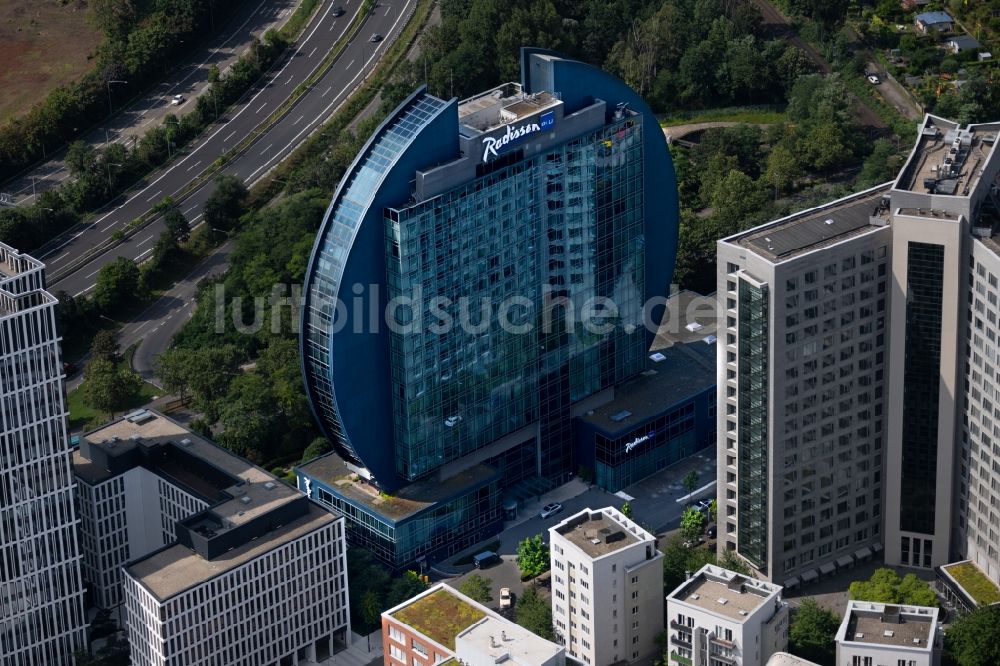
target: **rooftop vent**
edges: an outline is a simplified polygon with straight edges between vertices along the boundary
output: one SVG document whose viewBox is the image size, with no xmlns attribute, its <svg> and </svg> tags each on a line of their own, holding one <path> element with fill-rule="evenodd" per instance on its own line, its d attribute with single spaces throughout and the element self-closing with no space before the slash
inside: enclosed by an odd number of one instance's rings
<svg viewBox="0 0 1000 666">
<path fill-rule="evenodd" d="M 155 415 L 145 409 L 139 409 L 125 416 L 126 420 L 135 424 L 142 424 L 154 419 Z"/>
<path fill-rule="evenodd" d="M 180 445 L 184 447 L 188 447 L 191 446 L 192 442 L 189 438 L 185 438 L 180 440 Z"/>
<path fill-rule="evenodd" d="M 743 616 L 747 616 L 748 614 L 749 613 L 745 610 L 739 610 L 739 615 Z"/>
<path fill-rule="evenodd" d="M 595 537 L 595 538 L 590 539 L 590 542 L 595 545 L 599 545 L 601 542 L 601 540 L 600 539 Z"/>
<path fill-rule="evenodd" d="M 855 634 L 855 638 L 857 639 L 861 639 L 864 638 L 864 633 L 860 632 L 859 632 Z"/>
<path fill-rule="evenodd" d="M 276 483 L 269 481 L 264 484 L 265 489 L 271 490 L 275 488 L 276 487 Z"/>
<path fill-rule="evenodd" d="M 690 599 L 695 600 L 696 600 L 700 599 L 700 595 L 696 593 L 690 595 Z"/>
<path fill-rule="evenodd" d="M 244 496 L 240 498 L 240 502 L 245 505 L 247 505 L 251 503 L 252 500 L 253 499 L 247 496 Z"/>
<path fill-rule="evenodd" d="M 828 218 L 823 222 L 827 225 L 832 225 L 834 224 L 834 220 L 832 218 Z"/>
<path fill-rule="evenodd" d="M 655 352 L 649 356 L 651 360 L 658 363 L 666 360 L 666 356 L 659 352 Z"/>
<path fill-rule="evenodd" d="M 884 637 L 890 638 L 894 636 L 894 631 L 892 630 L 883 630 L 885 631 L 883 633 Z"/>
<path fill-rule="evenodd" d="M 717 601 L 720 605 L 726 605 L 728 602 L 729 601 L 725 598 L 718 598 Z"/>
<path fill-rule="evenodd" d="M 919 645 L 921 641 L 922 640 L 918 637 L 914 637 L 916 638 L 913 638 L 913 642 L 915 645 Z"/>
</svg>

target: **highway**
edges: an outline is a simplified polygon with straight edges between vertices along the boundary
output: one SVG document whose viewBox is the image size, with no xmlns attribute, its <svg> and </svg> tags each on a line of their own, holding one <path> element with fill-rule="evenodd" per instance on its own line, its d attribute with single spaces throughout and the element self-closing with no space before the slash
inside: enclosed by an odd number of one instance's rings
<svg viewBox="0 0 1000 666">
<path fill-rule="evenodd" d="M 305 36 L 261 88 L 244 103 L 231 111 L 226 122 L 216 127 L 182 158 L 157 174 L 156 178 L 122 204 L 40 257 L 46 263 L 50 290 L 79 296 L 93 288 L 98 272 L 103 265 L 121 256 L 141 261 L 150 252 L 163 228 L 161 221 L 152 222 L 125 242 L 97 256 L 91 256 L 92 249 L 108 242 L 114 232 L 147 211 L 165 196 L 172 196 L 193 226 L 200 223 L 201 209 L 215 186 L 210 181 L 180 199 L 179 194 L 189 183 L 211 166 L 216 159 L 252 135 L 258 127 L 287 100 L 297 86 L 309 77 L 339 38 L 344 34 L 360 7 L 360 0 L 345 0 L 340 3 L 346 11 L 342 17 L 334 17 L 330 11 L 335 2 L 325 2 L 306 30 Z M 402 29 L 417 0 L 381 0 L 369 16 L 355 38 L 328 70 L 281 119 L 256 138 L 247 150 L 229 161 L 221 171 L 251 184 L 284 158 L 346 99 Z M 385 38 L 375 44 L 368 40 L 375 32 Z"/>
</svg>

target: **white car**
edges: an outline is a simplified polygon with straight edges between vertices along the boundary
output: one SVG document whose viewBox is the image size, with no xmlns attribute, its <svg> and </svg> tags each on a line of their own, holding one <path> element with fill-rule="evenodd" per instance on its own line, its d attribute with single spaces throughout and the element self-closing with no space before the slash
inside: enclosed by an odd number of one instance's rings
<svg viewBox="0 0 1000 666">
<path fill-rule="evenodd" d="M 879 85 L 880 81 L 879 77 L 875 74 L 869 74 L 867 77 L 868 81 L 874 85 Z"/>
<path fill-rule="evenodd" d="M 500 599 L 499 604 L 501 609 L 505 608 L 509 608 L 512 604 L 512 600 L 511 595 L 510 588 L 504 587 L 500 589 Z"/>
<path fill-rule="evenodd" d="M 170 104 L 174 106 L 178 106 L 184 103 L 185 99 L 183 95 L 177 94 L 172 97 Z"/>
<path fill-rule="evenodd" d="M 562 511 L 563 507 L 560 503 L 549 503 L 543 507 L 539 514 L 540 518 L 545 519 L 557 514 Z"/>
</svg>

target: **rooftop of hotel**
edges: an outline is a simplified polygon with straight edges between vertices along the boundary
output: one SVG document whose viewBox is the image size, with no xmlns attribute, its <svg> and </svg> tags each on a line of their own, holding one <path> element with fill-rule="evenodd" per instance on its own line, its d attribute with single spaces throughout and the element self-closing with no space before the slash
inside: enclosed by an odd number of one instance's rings
<svg viewBox="0 0 1000 666">
<path fill-rule="evenodd" d="M 406 601 L 384 613 L 450 650 L 454 651 L 456 636 L 471 626 L 489 615 L 486 611 L 463 595 L 444 584 L 439 584 L 429 590 Z"/>
<path fill-rule="evenodd" d="M 851 600 L 848 604 L 845 618 L 837 637 L 841 641 L 928 650 L 932 649 L 936 627 L 938 609 L 934 608 L 914 606 L 906 606 Z"/>
<path fill-rule="evenodd" d="M 132 467 L 141 466 L 208 502 L 213 513 L 230 527 L 243 524 L 294 500 L 300 496 L 298 492 L 259 467 L 198 435 L 159 413 L 149 410 L 138 410 L 107 425 L 85 434 L 80 450 L 74 451 L 74 472 L 78 477 L 92 485 L 108 479 Z M 107 460 L 107 467 L 97 461 Z"/>
<path fill-rule="evenodd" d="M 393 520 L 405 519 L 431 506 L 437 502 L 450 499 L 465 489 L 485 482 L 499 474 L 494 468 L 482 464 L 472 467 L 446 479 L 434 477 L 413 482 L 392 495 L 384 494 L 374 485 L 365 480 L 336 453 L 331 453 L 299 465 L 297 469 L 310 477 L 328 485 L 346 498 L 368 507 L 381 516 Z"/>
<path fill-rule="evenodd" d="M 548 92 L 524 93 L 519 83 L 506 83 L 461 101 L 458 108 L 459 121 L 464 126 L 480 132 L 485 132 L 507 124 L 514 123 L 523 118 L 549 108 L 553 108 L 561 104 L 561 100 Z"/>
<path fill-rule="evenodd" d="M 1000 123 L 962 126 L 943 119 L 926 115 L 915 148 L 900 173 L 893 189 L 950 196 L 968 196 L 976 186 L 983 172 L 983 168 L 992 155 L 1000 127 Z"/>
<path fill-rule="evenodd" d="M 785 261 L 814 250 L 826 247 L 877 228 L 872 222 L 873 218 L 888 222 L 888 210 L 886 198 L 889 191 L 888 186 L 881 186 L 814 208 L 791 215 L 728 238 L 723 241 L 747 248 L 774 263 Z"/>
<path fill-rule="evenodd" d="M 205 559 L 189 548 L 179 543 L 175 543 L 128 564 L 125 568 L 127 572 L 141 583 L 162 602 L 181 593 L 190 588 L 219 576 L 256 558 L 284 544 L 295 540 L 338 519 L 333 515 L 310 502 L 306 514 L 257 538 L 212 559 Z"/>
<path fill-rule="evenodd" d="M 782 587 L 761 581 L 713 565 L 705 565 L 702 569 L 668 595 L 668 601 L 680 602 L 741 623 L 761 607 L 780 597 Z"/>
<path fill-rule="evenodd" d="M 497 617 L 487 616 L 458 634 L 456 638 L 457 648 L 460 654 L 467 645 L 480 654 L 488 654 L 493 663 L 509 662 L 514 664 L 527 666 L 546 663 L 556 655 L 563 651 L 563 647 L 542 638 L 512 622 Z"/>
<path fill-rule="evenodd" d="M 586 509 L 560 522 L 551 529 L 579 548 L 590 557 L 595 559 L 644 541 L 656 541 L 653 536 L 611 507 L 599 510 Z"/>
</svg>

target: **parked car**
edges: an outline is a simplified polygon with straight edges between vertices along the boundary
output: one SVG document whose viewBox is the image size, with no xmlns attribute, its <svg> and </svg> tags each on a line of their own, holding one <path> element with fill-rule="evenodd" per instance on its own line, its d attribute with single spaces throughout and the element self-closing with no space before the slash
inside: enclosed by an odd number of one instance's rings
<svg viewBox="0 0 1000 666">
<path fill-rule="evenodd" d="M 875 73 L 870 73 L 866 76 L 869 82 L 874 85 L 880 85 L 880 79 Z"/>
<path fill-rule="evenodd" d="M 485 551 L 475 555 L 473 558 L 474 567 L 478 569 L 485 569 L 502 561 L 500 557 L 495 552 L 489 551 Z"/>
<path fill-rule="evenodd" d="M 335 17 L 339 17 L 343 15 L 344 15 L 345 11 L 343 7 L 344 6 L 336 6 L 331 12 L 331 14 Z"/>
<path fill-rule="evenodd" d="M 182 94 L 177 94 L 172 97 L 170 104 L 174 106 L 178 106 L 184 103 L 185 99 Z"/>
<path fill-rule="evenodd" d="M 700 537 L 696 539 L 691 539 L 683 541 L 683 547 L 688 549 L 696 547 L 701 544 L 704 543 L 704 539 Z"/>
<path fill-rule="evenodd" d="M 563 507 L 560 503 L 549 503 L 543 507 L 539 514 L 540 518 L 545 519 L 557 514 L 562 511 Z"/>
<path fill-rule="evenodd" d="M 369 42 L 375 43 L 380 42 L 383 38 L 383 36 L 379 33 L 374 33 L 370 38 Z"/>
<path fill-rule="evenodd" d="M 500 588 L 500 600 L 499 604 L 501 609 L 507 608 L 511 607 L 512 603 L 510 588 L 506 587 Z"/>
</svg>

